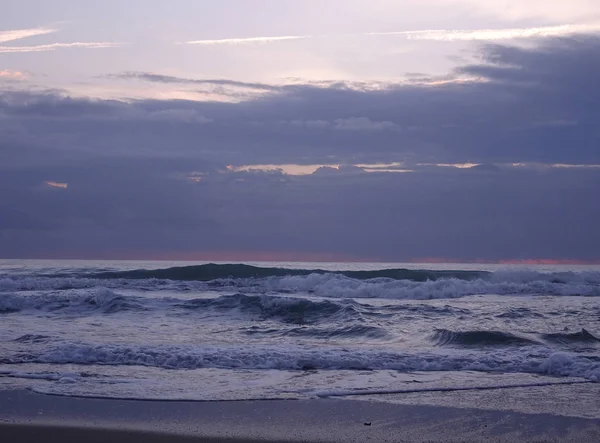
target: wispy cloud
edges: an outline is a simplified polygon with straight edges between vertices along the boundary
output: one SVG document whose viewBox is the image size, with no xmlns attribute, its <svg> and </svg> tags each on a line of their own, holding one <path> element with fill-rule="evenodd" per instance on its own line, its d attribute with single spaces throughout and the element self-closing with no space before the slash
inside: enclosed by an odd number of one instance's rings
<svg viewBox="0 0 600 443">
<path fill-rule="evenodd" d="M 555 37 L 580 33 L 590 33 L 600 31 L 600 25 L 572 25 L 568 24 L 555 26 L 522 28 L 494 29 L 462 30 L 447 30 L 449 29 L 387 32 L 368 33 L 368 35 L 377 36 L 404 36 L 411 40 L 457 41 L 488 40 L 503 40 L 523 38 L 546 37 Z"/>
<path fill-rule="evenodd" d="M 48 28 L 44 27 L 35 28 L 16 30 L 0 31 L 0 43 L 4 43 L 12 41 L 19 40 L 24 38 L 47 34 L 57 32 L 57 29 Z"/>
<path fill-rule="evenodd" d="M 548 37 L 556 37 L 581 33 L 591 33 L 600 32 L 600 24 L 575 25 L 570 24 L 552 26 L 520 28 L 460 30 L 446 29 L 383 32 L 374 32 L 355 35 L 380 36 L 402 36 L 410 40 L 457 41 L 490 40 L 503 40 L 525 38 Z M 183 43 L 190 45 L 238 45 L 271 43 L 284 41 L 310 39 L 317 37 L 328 37 L 324 35 L 318 36 L 308 35 L 294 36 L 253 37 L 245 38 L 212 39 L 188 41 Z"/>
<path fill-rule="evenodd" d="M 371 131 L 394 130 L 399 129 L 397 125 L 389 121 L 372 121 L 371 119 L 364 117 L 353 117 L 345 119 L 336 119 L 334 128 L 337 130 L 348 131 Z"/>
<path fill-rule="evenodd" d="M 111 75 L 110 77 L 128 80 L 142 80 L 156 83 L 171 84 L 207 85 L 212 86 L 223 86 L 268 91 L 272 91 L 280 89 L 280 87 L 263 83 L 250 82 L 246 82 L 224 79 L 194 79 L 179 77 L 143 72 L 126 72 L 121 74 Z"/>
<path fill-rule="evenodd" d="M 21 53 L 38 52 L 53 51 L 57 49 L 70 48 L 102 49 L 103 48 L 112 48 L 121 46 L 123 44 L 110 42 L 72 42 L 70 43 L 55 43 L 43 45 L 29 46 L 0 46 L 0 53 Z"/>
<path fill-rule="evenodd" d="M 197 40 L 185 42 L 185 44 L 196 45 L 231 45 L 254 44 L 260 44 L 277 42 L 281 41 L 298 40 L 311 38 L 312 36 L 305 35 L 307 36 L 284 36 L 262 37 L 238 38 L 223 39 L 203 40 Z"/>
</svg>

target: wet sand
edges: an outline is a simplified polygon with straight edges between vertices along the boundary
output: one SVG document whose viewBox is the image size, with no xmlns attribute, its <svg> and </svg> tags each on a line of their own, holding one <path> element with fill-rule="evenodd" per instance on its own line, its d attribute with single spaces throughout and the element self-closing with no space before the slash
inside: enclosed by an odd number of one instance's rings
<svg viewBox="0 0 600 443">
<path fill-rule="evenodd" d="M 43 441 L 58 442 L 71 442 L 102 443 L 106 442 L 117 443 L 160 443 L 167 441 L 173 443 L 201 442 L 216 443 L 234 442 L 240 440 L 199 438 L 191 436 L 180 436 L 175 434 L 129 430 L 118 430 L 107 428 L 97 428 L 81 426 L 59 426 L 0 424 L 0 437 L 5 441 L 9 442 L 30 443 Z"/>
<path fill-rule="evenodd" d="M 600 420 L 559 415 L 476 409 L 417 405 L 334 399 L 219 402 L 185 402 L 90 399 L 48 396 L 25 391 L 1 391 L 0 396 L 0 441 L 21 442 L 47 441 L 58 442 L 186 442 L 190 441 L 209 442 L 478 442 L 600 442 Z M 546 401 L 553 402 L 550 394 Z"/>
</svg>

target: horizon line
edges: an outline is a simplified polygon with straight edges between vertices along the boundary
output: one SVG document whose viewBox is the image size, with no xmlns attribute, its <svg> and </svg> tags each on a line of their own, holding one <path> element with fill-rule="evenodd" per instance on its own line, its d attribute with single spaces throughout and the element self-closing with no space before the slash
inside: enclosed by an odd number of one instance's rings
<svg viewBox="0 0 600 443">
<path fill-rule="evenodd" d="M 364 258 L 325 253 L 307 254 L 236 254 L 222 253 L 193 255 L 185 254 L 159 254 L 146 255 L 117 254 L 88 256 L 77 254 L 63 254 L 56 256 L 41 254 L 37 256 L 21 257 L 0 257 L 0 260 L 29 260 L 58 261 L 158 261 L 202 262 L 237 263 L 252 262 L 327 263 L 342 263 L 421 264 L 433 265 L 438 264 L 470 264 L 493 265 L 530 265 L 534 266 L 553 265 L 593 266 L 600 265 L 600 259 L 550 259 L 546 258 L 506 259 L 458 259 L 435 257 L 403 259 L 395 259 Z"/>
</svg>

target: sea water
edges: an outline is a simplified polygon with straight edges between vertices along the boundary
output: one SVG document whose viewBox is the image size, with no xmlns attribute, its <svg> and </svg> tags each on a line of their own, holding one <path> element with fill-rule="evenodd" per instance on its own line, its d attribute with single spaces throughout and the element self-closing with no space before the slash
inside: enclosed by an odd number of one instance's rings
<svg viewBox="0 0 600 443">
<path fill-rule="evenodd" d="M 42 261 L 0 260 L 0 389 L 28 389 L 47 394 L 118 398 L 190 400 L 225 400 L 322 397 L 494 387 L 598 382 L 600 376 L 600 266 L 508 266 L 444 264 L 268 263 L 219 264 L 162 262 Z"/>
</svg>

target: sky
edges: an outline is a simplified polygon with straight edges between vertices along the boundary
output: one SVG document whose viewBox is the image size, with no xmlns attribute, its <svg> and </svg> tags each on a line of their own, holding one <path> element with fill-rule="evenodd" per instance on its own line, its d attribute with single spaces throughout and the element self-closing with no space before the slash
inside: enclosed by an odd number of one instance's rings
<svg viewBox="0 0 600 443">
<path fill-rule="evenodd" d="M 550 1 L 474 0 L 106 0 L 2 0 L 0 30 L 0 258 L 178 259 L 195 260 L 471 261 L 546 260 L 600 262 L 600 82 L 600 4 L 595 0 Z"/>
</svg>

